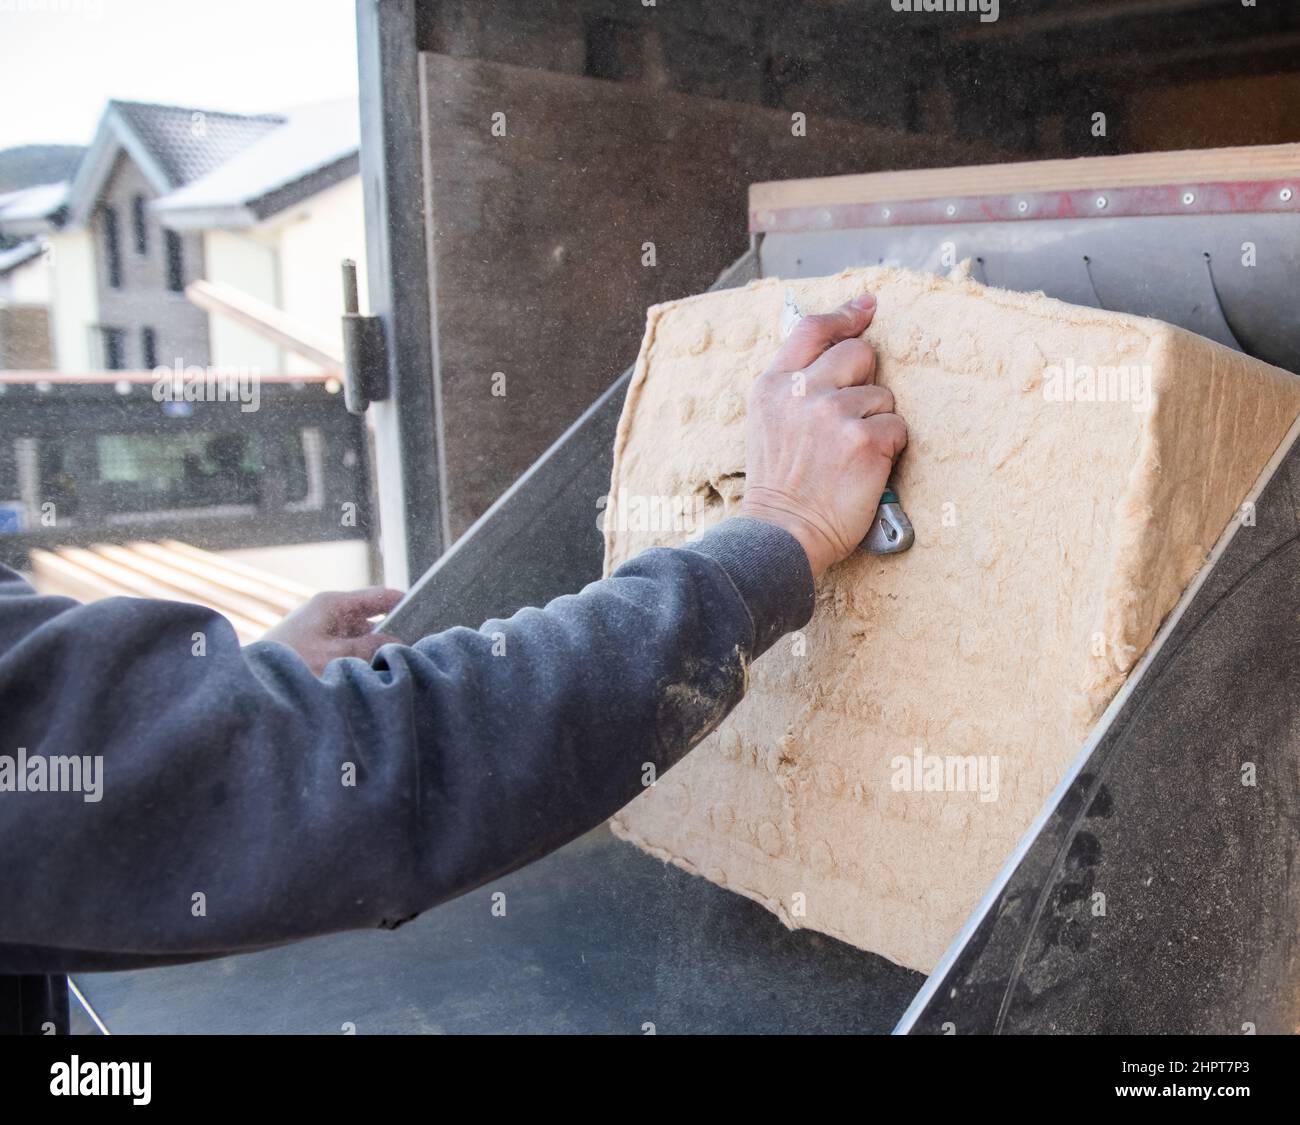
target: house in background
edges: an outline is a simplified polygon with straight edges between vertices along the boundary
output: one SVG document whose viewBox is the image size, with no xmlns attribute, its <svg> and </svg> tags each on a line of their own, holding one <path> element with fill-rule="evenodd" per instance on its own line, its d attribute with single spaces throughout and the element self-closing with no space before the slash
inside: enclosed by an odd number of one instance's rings
<svg viewBox="0 0 1300 1125">
<path fill-rule="evenodd" d="M 43 252 L 19 263 L 44 272 L 52 366 L 66 374 L 98 370 L 149 370 L 158 365 L 228 365 L 254 368 L 267 374 L 312 373 L 316 368 L 241 326 L 197 307 L 184 297 L 187 284 L 198 279 L 224 283 L 292 315 L 315 337 L 341 345 L 339 261 L 346 256 L 357 260 L 364 294 L 364 223 L 358 164 L 357 106 L 343 99 L 275 114 L 251 116 L 120 101 L 110 102 L 71 182 L 29 188 L 0 198 L 0 237 L 28 239 Z"/>
<path fill-rule="evenodd" d="M 345 412 L 338 379 L 218 311 L 208 312 L 185 295 L 195 281 L 218 283 L 281 311 L 300 336 L 342 354 L 340 260 L 350 256 L 363 272 L 365 246 L 356 102 L 340 101 L 256 117 L 113 100 L 69 181 L 19 188 L 0 196 L 0 301 L 31 312 L 24 325 L 25 350 L 12 352 L 0 373 L 0 557 L 20 565 L 35 551 L 78 551 L 87 546 L 173 538 L 321 585 L 360 586 L 369 581 L 369 462 L 364 421 Z M 251 413 L 223 402 L 157 402 L 151 370 L 183 365 L 239 367 L 261 376 L 259 404 Z M 53 502 L 58 523 L 41 524 L 43 505 Z M 0 346 L 5 340 L 5 311 L 0 308 Z M 29 374 L 52 367 L 64 377 Z"/>
<path fill-rule="evenodd" d="M 286 313 L 312 337 L 331 343 L 342 354 L 340 262 L 347 257 L 357 262 L 363 308 L 365 303 L 363 198 L 359 173 L 359 125 L 355 100 L 318 103 L 287 113 L 281 125 L 207 175 L 158 200 L 152 209 L 165 228 L 183 237 L 200 239 L 206 279 L 233 287 Z M 218 365 L 244 365 L 290 373 L 316 372 L 313 363 L 279 347 L 215 313 L 210 323 L 211 362 Z"/>
<path fill-rule="evenodd" d="M 25 265 L 24 289 L 44 294 L 49 337 L 49 367 L 62 371 L 85 372 L 92 369 L 92 335 L 97 319 L 97 298 L 94 281 L 94 254 L 89 231 L 65 227 L 69 181 L 32 185 L 0 197 L 0 240 L 25 247 L 34 254 Z M 0 369 L 23 369 L 28 365 L 17 359 L 0 364 Z"/>
<path fill-rule="evenodd" d="M 53 365 L 52 340 L 50 318 L 50 272 L 43 258 L 43 247 L 38 240 L 29 240 L 0 251 L 0 369 L 50 369 Z"/>
<path fill-rule="evenodd" d="M 69 189 L 64 227 L 89 231 L 92 246 L 97 313 L 91 339 L 92 368 L 148 370 L 179 355 L 186 363 L 209 364 L 208 317 L 184 298 L 185 285 L 204 274 L 201 237 L 165 230 L 151 211 L 154 202 L 217 168 L 282 122 L 271 116 L 252 117 L 136 103 L 110 101 Z"/>
</svg>

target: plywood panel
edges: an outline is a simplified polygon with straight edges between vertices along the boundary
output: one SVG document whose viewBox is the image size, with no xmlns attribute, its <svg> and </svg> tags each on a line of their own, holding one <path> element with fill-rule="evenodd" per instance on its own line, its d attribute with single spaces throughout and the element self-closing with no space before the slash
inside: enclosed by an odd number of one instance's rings
<svg viewBox="0 0 1300 1125">
<path fill-rule="evenodd" d="M 935 136 L 911 135 L 834 120 L 809 118 L 806 136 L 794 136 L 790 113 L 610 82 L 426 53 L 421 55 L 436 360 L 446 465 L 444 483 L 454 535 L 460 533 L 604 390 L 635 355 L 646 305 L 704 289 L 747 246 L 746 190 L 754 180 L 875 168 L 919 167 L 988 158 L 990 152 Z M 643 244 L 654 242 L 656 265 L 642 266 Z M 493 113 L 504 114 L 505 136 L 492 135 Z M 494 395 L 494 372 L 504 373 L 504 395 Z"/>
<path fill-rule="evenodd" d="M 1144 153 L 1126 155 L 968 166 L 755 183 L 750 192 L 750 209 L 755 214 L 782 209 L 1024 192 L 1269 180 L 1300 176 L 1300 144 Z"/>
</svg>

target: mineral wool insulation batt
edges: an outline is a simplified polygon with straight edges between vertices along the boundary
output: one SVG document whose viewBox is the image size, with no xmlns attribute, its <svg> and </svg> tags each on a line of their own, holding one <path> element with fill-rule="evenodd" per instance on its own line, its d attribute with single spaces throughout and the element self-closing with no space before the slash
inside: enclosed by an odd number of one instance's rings
<svg viewBox="0 0 1300 1125">
<path fill-rule="evenodd" d="M 746 395 L 779 346 L 778 323 L 787 283 L 804 312 L 826 311 L 868 289 L 879 305 L 867 338 L 878 352 L 878 381 L 892 390 L 911 437 L 893 480 L 917 532 L 914 548 L 893 558 L 857 554 L 820 580 L 812 622 L 754 662 L 748 695 L 712 736 L 613 819 L 613 831 L 649 852 L 765 905 L 789 926 L 815 929 L 914 969 L 932 970 L 1260 475 L 1300 409 L 1300 379 L 1164 323 L 902 270 L 874 267 L 788 283 L 772 279 L 653 307 L 618 429 L 606 536 L 607 572 L 651 545 L 676 545 L 737 511 L 744 489 Z"/>
</svg>

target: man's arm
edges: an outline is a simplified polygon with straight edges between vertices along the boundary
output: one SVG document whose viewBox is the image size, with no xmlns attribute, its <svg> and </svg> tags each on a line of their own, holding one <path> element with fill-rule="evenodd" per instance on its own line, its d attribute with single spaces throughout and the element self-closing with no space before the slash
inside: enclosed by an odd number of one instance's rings
<svg viewBox="0 0 1300 1125">
<path fill-rule="evenodd" d="M 581 593 L 473 630 L 454 629 L 409 646 L 384 645 L 372 660 L 336 659 L 319 679 L 291 648 L 265 641 L 241 650 L 227 621 L 198 606 L 118 598 L 85 606 L 36 594 L 0 568 L 0 972 L 41 972 L 162 963 L 246 950 L 345 928 L 391 926 L 537 858 L 597 824 L 639 793 L 649 764 L 657 778 L 720 722 L 743 694 L 748 663 L 811 615 L 814 577 L 851 551 L 864 535 L 905 432 L 886 391 L 871 387 L 871 350 L 856 338 L 872 319 L 870 303 L 803 320 L 750 397 L 747 518 L 728 520 L 683 549 L 650 550 Z M 80 791 L 44 792 L 35 780 L 57 760 L 82 771 Z M 788 375 L 806 368 L 795 395 Z"/>
<path fill-rule="evenodd" d="M 686 550 L 650 550 L 584 592 L 473 630 L 458 627 L 410 646 L 386 645 L 371 663 L 335 660 L 320 679 L 286 646 L 262 641 L 241 650 L 230 624 L 209 610 L 177 603 L 111 599 L 85 606 L 0 585 L 0 703 L 7 756 L 41 757 L 99 755 L 103 774 L 83 765 L 83 792 L 0 791 L 0 969 L 29 972 L 181 959 L 237 951 L 347 928 L 391 925 L 531 861 L 596 825 L 640 792 L 648 762 L 659 776 L 712 729 L 742 696 L 747 664 L 782 632 L 803 625 L 812 610 L 812 580 L 805 553 L 788 533 L 754 519 L 722 524 Z"/>
</svg>

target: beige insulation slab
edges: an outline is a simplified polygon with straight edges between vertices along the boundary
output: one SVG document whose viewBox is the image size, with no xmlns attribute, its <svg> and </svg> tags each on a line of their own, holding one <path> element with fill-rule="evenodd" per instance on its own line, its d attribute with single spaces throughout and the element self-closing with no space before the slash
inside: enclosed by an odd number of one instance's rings
<svg viewBox="0 0 1300 1125">
<path fill-rule="evenodd" d="M 611 821 L 618 836 L 770 908 L 787 926 L 811 927 L 915 969 L 932 969 L 1197 571 L 1300 410 L 1300 379 L 1163 323 L 887 267 L 791 283 L 804 312 L 826 311 L 867 288 L 878 295 L 878 312 L 867 336 L 879 353 L 879 382 L 892 388 L 912 438 L 894 478 L 917 533 L 912 551 L 888 559 L 858 554 L 820 581 L 813 621 L 753 664 L 748 696 L 714 734 Z M 744 489 L 746 393 L 779 345 L 777 325 L 785 282 L 768 280 L 653 307 L 617 434 L 607 533 L 607 570 L 652 545 L 677 544 L 736 511 Z"/>
</svg>

